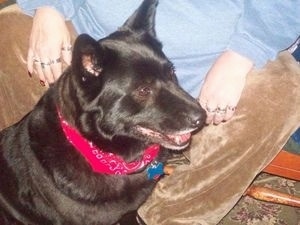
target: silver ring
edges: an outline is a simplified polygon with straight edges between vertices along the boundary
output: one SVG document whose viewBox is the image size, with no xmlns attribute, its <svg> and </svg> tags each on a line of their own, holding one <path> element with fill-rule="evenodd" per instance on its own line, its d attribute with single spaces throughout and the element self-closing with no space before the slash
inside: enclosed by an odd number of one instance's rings
<svg viewBox="0 0 300 225">
<path fill-rule="evenodd" d="M 49 61 L 48 63 L 40 62 L 40 64 L 43 70 L 44 68 L 45 70 L 45 66 L 50 66 L 50 65 Z"/>
<path fill-rule="evenodd" d="M 227 110 L 234 111 L 236 110 L 236 106 L 227 106 Z"/>
<path fill-rule="evenodd" d="M 223 108 L 217 107 L 216 112 L 217 113 L 221 114 L 225 114 L 227 110 L 227 108 L 221 109 Z"/>
<path fill-rule="evenodd" d="M 206 111 L 209 113 L 216 113 L 217 109 L 215 108 L 216 109 L 212 109 L 208 107 L 206 107 Z"/>
<path fill-rule="evenodd" d="M 61 63 L 61 59 L 59 56 L 59 58 L 52 60 L 49 61 L 49 65 L 57 63 Z"/>
<path fill-rule="evenodd" d="M 62 47 L 62 51 L 71 51 L 72 49 L 72 45 L 71 45 L 64 47 L 65 46 Z"/>
<path fill-rule="evenodd" d="M 37 58 L 33 58 L 33 62 L 36 63 L 40 63 L 40 62 Z"/>
</svg>

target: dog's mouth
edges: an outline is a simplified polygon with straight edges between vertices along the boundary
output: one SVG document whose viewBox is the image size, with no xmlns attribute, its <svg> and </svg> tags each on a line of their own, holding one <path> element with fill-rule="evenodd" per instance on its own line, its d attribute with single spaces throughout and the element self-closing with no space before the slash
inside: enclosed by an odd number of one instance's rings
<svg viewBox="0 0 300 225">
<path fill-rule="evenodd" d="M 191 132 L 193 131 L 184 131 L 172 134 L 162 134 L 161 132 L 155 131 L 151 129 L 140 126 L 136 126 L 136 130 L 141 134 L 149 139 L 153 142 L 161 145 L 167 148 L 175 150 L 180 150 L 185 148 L 189 145 L 191 138 Z"/>
</svg>

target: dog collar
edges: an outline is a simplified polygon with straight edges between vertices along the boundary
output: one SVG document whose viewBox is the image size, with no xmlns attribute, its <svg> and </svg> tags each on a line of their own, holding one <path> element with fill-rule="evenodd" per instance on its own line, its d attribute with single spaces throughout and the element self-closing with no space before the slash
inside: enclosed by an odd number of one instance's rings
<svg viewBox="0 0 300 225">
<path fill-rule="evenodd" d="M 122 175 L 131 174 L 139 171 L 147 167 L 147 173 L 148 179 L 156 179 L 163 174 L 163 166 L 161 162 L 154 161 L 159 152 L 160 148 L 159 144 L 154 144 L 145 149 L 144 153 L 140 160 L 127 163 L 126 161 L 119 156 L 112 153 L 106 152 L 96 146 L 81 135 L 78 130 L 73 127 L 65 120 L 63 118 L 59 110 L 58 112 L 61 126 L 65 135 L 67 139 L 81 154 L 85 158 L 92 168 L 94 172 L 113 175 Z"/>
</svg>

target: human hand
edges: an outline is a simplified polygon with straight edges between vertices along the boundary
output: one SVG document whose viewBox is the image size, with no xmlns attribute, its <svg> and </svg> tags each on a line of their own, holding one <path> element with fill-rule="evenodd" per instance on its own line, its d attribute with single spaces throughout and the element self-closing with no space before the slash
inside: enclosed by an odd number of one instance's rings
<svg viewBox="0 0 300 225">
<path fill-rule="evenodd" d="M 29 48 L 27 58 L 27 67 L 30 74 L 34 73 L 38 75 L 41 85 L 45 85 L 47 86 L 55 81 L 61 75 L 62 71 L 62 61 L 68 65 L 71 61 L 71 41 L 70 34 L 67 27 L 63 16 L 57 11 L 53 8 L 46 6 L 37 9 L 33 21 L 32 28 L 30 37 Z"/>
<path fill-rule="evenodd" d="M 219 57 L 211 68 L 207 75 L 199 96 L 199 101 L 201 105 L 207 112 L 207 116 L 206 123 L 209 124 L 211 123 L 216 124 L 229 120 L 234 114 L 237 105 L 240 98 L 245 85 L 246 76 L 253 66 L 253 62 L 247 58 L 238 54 L 238 53 L 229 50 L 226 51 Z"/>
</svg>

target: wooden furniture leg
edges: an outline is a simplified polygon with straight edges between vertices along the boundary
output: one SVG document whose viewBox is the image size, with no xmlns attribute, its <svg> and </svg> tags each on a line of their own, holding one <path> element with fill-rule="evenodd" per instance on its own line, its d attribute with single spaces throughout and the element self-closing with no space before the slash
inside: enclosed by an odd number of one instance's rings
<svg viewBox="0 0 300 225">
<path fill-rule="evenodd" d="M 276 157 L 263 171 L 264 172 L 298 181 L 300 181 L 300 156 L 295 154 L 290 153 L 284 150 L 282 150 Z M 252 185 L 247 190 L 244 194 L 259 200 L 281 204 L 283 204 L 295 207 L 300 207 L 300 197 L 294 196 L 293 195 L 274 190 L 270 188 L 263 187 Z"/>
</svg>

